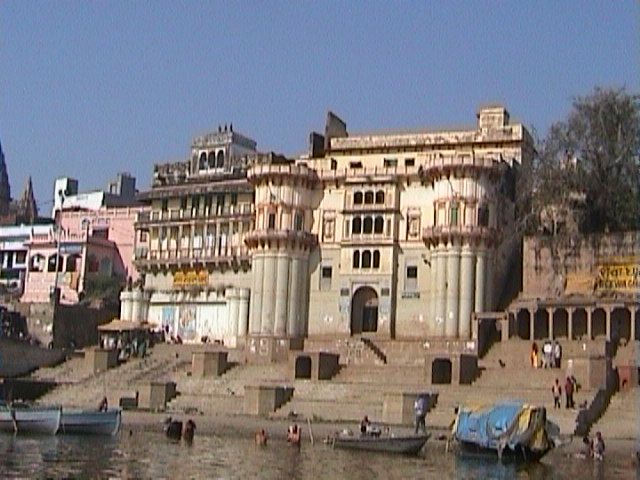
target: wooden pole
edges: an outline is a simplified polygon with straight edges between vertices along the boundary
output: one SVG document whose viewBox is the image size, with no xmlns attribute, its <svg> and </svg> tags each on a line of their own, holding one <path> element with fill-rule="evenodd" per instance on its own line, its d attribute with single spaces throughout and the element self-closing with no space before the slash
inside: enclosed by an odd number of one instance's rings
<svg viewBox="0 0 640 480">
<path fill-rule="evenodd" d="M 312 430 L 311 423 L 309 418 L 307 418 L 307 422 L 309 430 L 310 437 L 310 441 L 313 446 L 314 444 L 314 439 Z"/>
</svg>

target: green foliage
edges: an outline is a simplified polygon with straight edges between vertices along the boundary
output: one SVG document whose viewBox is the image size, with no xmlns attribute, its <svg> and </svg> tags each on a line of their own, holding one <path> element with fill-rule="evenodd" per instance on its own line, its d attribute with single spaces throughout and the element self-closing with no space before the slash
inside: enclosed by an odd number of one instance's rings
<svg viewBox="0 0 640 480">
<path fill-rule="evenodd" d="M 83 300 L 89 302 L 96 300 L 100 300 L 106 303 L 110 303 L 114 304 L 119 302 L 119 295 L 125 283 L 120 278 L 104 275 L 92 275 L 87 277 L 85 283 L 84 296 Z"/>
<path fill-rule="evenodd" d="M 570 211 L 581 233 L 608 232 L 635 230 L 640 228 L 640 96 L 628 94 L 624 89 L 596 88 L 591 95 L 575 98 L 572 109 L 566 120 L 554 124 L 543 142 L 538 143 L 536 160 L 530 171 L 523 171 L 521 209 L 528 233 L 540 232 L 543 228 L 541 216 L 550 209 Z"/>
</svg>

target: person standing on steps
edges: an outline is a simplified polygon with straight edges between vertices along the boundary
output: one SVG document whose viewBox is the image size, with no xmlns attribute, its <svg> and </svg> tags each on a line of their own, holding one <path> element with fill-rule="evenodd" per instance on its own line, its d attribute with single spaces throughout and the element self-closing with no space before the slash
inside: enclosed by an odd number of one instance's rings
<svg viewBox="0 0 640 480">
<path fill-rule="evenodd" d="M 555 365 L 554 363 L 555 368 L 561 368 L 562 347 L 561 347 L 560 343 L 556 341 L 554 345 L 554 350 L 553 352 Z"/>
<path fill-rule="evenodd" d="M 417 434 L 421 431 L 426 434 L 426 425 L 425 420 L 427 408 L 427 400 L 425 395 L 418 395 L 414 403 L 415 421 L 415 434 Z"/>
<path fill-rule="evenodd" d="M 573 398 L 574 384 L 571 378 L 570 376 L 566 377 L 565 386 L 566 405 L 566 409 L 571 409 L 575 407 L 574 401 Z"/>
<path fill-rule="evenodd" d="M 552 387 L 552 392 L 554 400 L 554 409 L 557 408 L 561 408 L 561 400 L 562 390 L 557 377 L 554 384 Z"/>
</svg>

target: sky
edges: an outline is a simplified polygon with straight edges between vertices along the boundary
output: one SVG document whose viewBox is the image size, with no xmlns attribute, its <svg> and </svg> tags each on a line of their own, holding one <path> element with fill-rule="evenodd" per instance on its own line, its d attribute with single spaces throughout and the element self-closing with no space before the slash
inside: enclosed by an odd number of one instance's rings
<svg viewBox="0 0 640 480">
<path fill-rule="evenodd" d="M 46 211 L 51 209 L 54 178 L 67 175 L 79 180 L 81 192 L 102 187 L 120 171 L 136 175 L 140 190 L 149 188 L 154 163 L 183 160 L 189 157 L 192 138 L 226 124 L 257 141 L 259 150 L 294 155 L 306 151 L 309 131 L 323 131 L 327 109 L 336 112 L 353 132 L 473 125 L 480 104 L 502 103 L 512 116 L 543 137 L 551 124 L 566 117 L 574 97 L 589 94 L 595 86 L 625 87 L 631 93 L 640 93 L 640 2 L 626 1 L 424 1 L 221 1 L 139 0 L 135 1 L 5 0 L 0 2 L 0 141 L 5 154 L 13 197 L 19 197 L 28 176 L 32 175 L 38 205 Z"/>
</svg>

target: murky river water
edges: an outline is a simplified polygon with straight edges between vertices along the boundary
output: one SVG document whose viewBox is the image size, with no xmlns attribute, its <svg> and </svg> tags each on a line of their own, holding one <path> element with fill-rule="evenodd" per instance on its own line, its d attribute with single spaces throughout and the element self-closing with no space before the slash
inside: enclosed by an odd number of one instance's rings
<svg viewBox="0 0 640 480">
<path fill-rule="evenodd" d="M 27 437 L 0 435 L 0 478 L 128 478 L 179 479 L 183 478 L 230 479 L 368 479 L 514 479 L 581 479 L 640 479 L 640 474 L 631 461 L 629 453 L 611 453 L 602 463 L 568 458 L 557 451 L 545 458 L 544 462 L 517 469 L 512 466 L 502 466 L 482 461 L 458 458 L 454 455 L 445 453 L 442 444 L 436 443 L 427 446 L 422 457 L 407 457 L 334 450 L 325 445 L 304 445 L 300 450 L 288 447 L 284 441 L 273 441 L 266 447 L 258 447 L 250 440 L 201 436 L 197 436 L 192 445 L 171 443 L 161 433 L 137 432 L 130 436 L 124 433 L 114 438 L 84 437 Z"/>
</svg>

